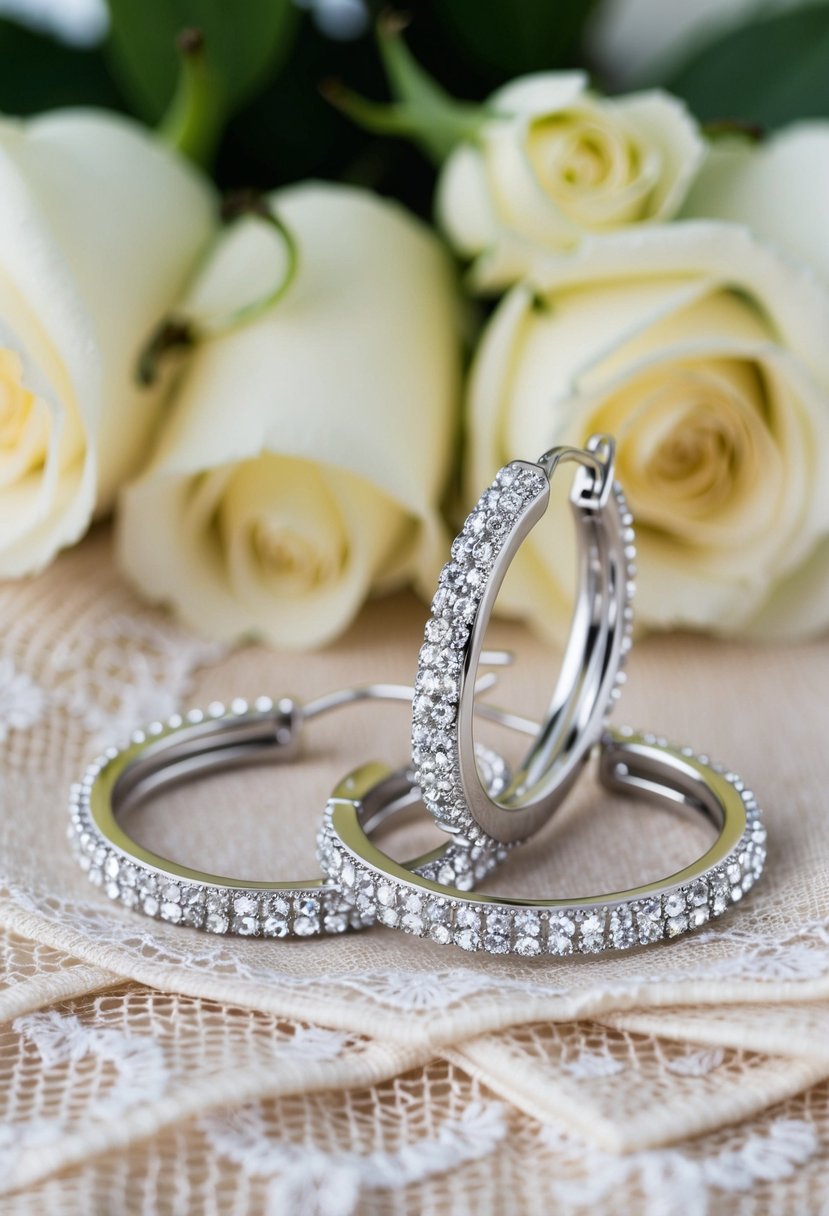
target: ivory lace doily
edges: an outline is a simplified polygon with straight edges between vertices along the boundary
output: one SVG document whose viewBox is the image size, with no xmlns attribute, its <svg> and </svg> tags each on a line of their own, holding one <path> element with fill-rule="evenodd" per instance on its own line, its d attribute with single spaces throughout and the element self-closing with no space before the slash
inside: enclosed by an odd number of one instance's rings
<svg viewBox="0 0 829 1216">
<path fill-rule="evenodd" d="M 226 654 L 139 603 L 113 568 L 109 535 L 101 529 L 36 580 L 0 587 L 0 739 L 4 750 L 0 860 L 0 1190 L 4 1212 L 305 1212 L 336 1216 L 357 1212 L 701 1212 L 821 1211 L 829 1200 L 829 822 L 825 805 L 829 760 L 823 737 L 829 654 L 825 643 L 770 650 L 692 638 L 649 638 L 635 649 L 619 718 L 707 751 L 745 774 L 765 809 L 771 844 L 766 876 L 742 906 L 707 931 L 669 945 L 592 959 L 534 960 L 479 958 L 380 928 L 341 939 L 273 942 L 217 938 L 131 915 L 89 885 L 64 846 L 66 789 L 95 751 L 148 720 L 219 697 L 294 694 L 304 699 L 354 681 L 412 679 L 425 609 L 407 597 L 373 603 L 342 643 L 316 656 L 279 655 L 254 646 Z M 405 708 L 372 707 L 309 724 L 305 759 L 287 768 L 249 770 L 173 791 L 137 813 L 130 827 L 145 841 L 192 864 L 251 878 L 312 875 L 316 822 L 329 791 L 348 769 L 369 758 L 403 761 L 409 732 Z M 588 780 L 528 855 L 517 851 L 491 883 L 493 889 L 582 895 L 643 881 L 691 860 L 703 837 L 663 812 L 599 796 Z M 492 699 L 530 714 L 543 712 L 555 660 L 519 627 L 498 623 L 488 641 L 515 649 L 517 661 Z M 402 851 L 435 836 L 422 826 L 391 843 Z M 515 742 L 493 733 L 489 740 L 515 750 Z"/>
</svg>

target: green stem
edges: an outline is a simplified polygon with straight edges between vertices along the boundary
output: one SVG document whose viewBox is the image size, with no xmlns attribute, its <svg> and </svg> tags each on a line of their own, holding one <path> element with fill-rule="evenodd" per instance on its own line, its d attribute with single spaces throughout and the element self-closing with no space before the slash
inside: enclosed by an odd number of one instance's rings
<svg viewBox="0 0 829 1216">
<path fill-rule="evenodd" d="M 264 198 L 254 192 L 241 192 L 228 198 L 222 209 L 222 217 L 227 224 L 246 216 L 260 219 L 271 227 L 284 245 L 286 256 L 286 266 L 283 274 L 272 290 L 225 315 L 202 322 L 182 314 L 173 313 L 162 319 L 140 353 L 136 371 L 138 382 L 147 387 L 156 381 L 161 361 L 172 351 L 190 350 L 201 342 L 230 332 L 257 319 L 278 304 L 288 292 L 297 274 L 300 259 L 299 248 L 293 234 Z M 210 255 L 209 250 L 207 256 L 193 277 L 198 277 Z"/>
<path fill-rule="evenodd" d="M 439 167 L 459 142 L 473 141 L 489 113 L 484 106 L 459 101 L 453 98 L 425 72 L 408 49 L 400 33 L 403 26 L 400 18 L 393 14 L 382 17 L 377 28 L 379 50 L 394 100 L 391 104 L 371 101 L 345 88 L 336 81 L 323 86 L 323 95 L 360 127 L 374 133 L 409 138 Z"/>
<path fill-rule="evenodd" d="M 209 165 L 213 158 L 226 121 L 226 107 L 220 82 L 211 70 L 202 35 L 198 30 L 190 29 L 182 32 L 177 40 L 177 46 L 181 57 L 178 84 L 170 105 L 159 127 L 159 134 L 168 144 L 200 166 Z"/>
</svg>

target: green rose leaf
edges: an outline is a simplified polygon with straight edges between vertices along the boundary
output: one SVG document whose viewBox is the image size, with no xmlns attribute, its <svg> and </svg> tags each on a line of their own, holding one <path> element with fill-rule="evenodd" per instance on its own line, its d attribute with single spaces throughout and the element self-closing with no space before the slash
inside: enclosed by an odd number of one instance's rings
<svg viewBox="0 0 829 1216">
<path fill-rule="evenodd" d="M 111 22 L 109 49 L 114 71 L 137 112 L 148 122 L 157 122 L 166 111 L 175 92 L 179 74 L 179 58 L 175 43 L 182 31 L 191 28 L 199 30 L 203 36 L 210 68 L 224 113 L 231 114 L 263 86 L 289 51 L 299 14 L 292 0 L 241 0 L 233 5 L 225 0 L 108 0 Z"/>
<path fill-rule="evenodd" d="M 666 87 L 683 98 L 700 120 L 735 119 L 773 129 L 799 119 L 829 116 L 829 4 L 821 3 L 752 22 L 729 32 L 698 50 L 681 66 L 668 74 Z"/>
</svg>

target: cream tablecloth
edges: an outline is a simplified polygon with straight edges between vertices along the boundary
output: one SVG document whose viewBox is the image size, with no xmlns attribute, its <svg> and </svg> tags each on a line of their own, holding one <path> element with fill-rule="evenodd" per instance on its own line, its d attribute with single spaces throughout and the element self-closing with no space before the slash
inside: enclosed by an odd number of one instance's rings
<svg viewBox="0 0 829 1216">
<path fill-rule="evenodd" d="M 741 908 L 709 929 L 675 943 L 597 958 L 523 960 L 468 955 L 380 928 L 341 939 L 276 942 L 217 938 L 131 915 L 87 884 L 64 845 L 66 789 L 98 747 L 146 721 L 216 698 L 291 693 L 305 699 L 350 682 L 412 679 L 425 609 L 407 596 L 373 603 L 343 642 L 316 656 L 279 655 L 255 646 L 225 654 L 140 604 L 113 569 L 109 535 L 103 529 L 39 578 L 0 588 L 0 733 L 3 745 L 0 868 L 0 1211 L 14 1213 L 369 1213 L 556 1212 L 829 1212 L 829 749 L 826 744 L 827 643 L 773 650 L 688 637 L 651 638 L 636 646 L 619 718 L 707 751 L 745 774 L 765 807 L 771 839 L 767 875 Z M 305 757 L 289 768 L 252 770 L 180 788 L 137 813 L 131 830 L 154 847 L 205 869 L 284 879 L 314 874 L 314 830 L 327 793 L 347 769 L 369 758 L 403 761 L 409 736 L 406 709 L 375 705 L 309 725 Z M 601 796 L 588 778 L 530 851 L 516 852 L 491 884 L 499 890 L 575 895 L 643 881 L 691 859 L 704 837 L 664 812 Z M 493 699 L 529 714 L 543 711 L 556 658 L 518 626 L 497 623 L 489 642 L 515 650 L 516 662 Z M 396 833 L 395 851 L 436 838 L 423 822 Z M 495 733 L 490 741 L 514 752 L 517 741 Z"/>
</svg>

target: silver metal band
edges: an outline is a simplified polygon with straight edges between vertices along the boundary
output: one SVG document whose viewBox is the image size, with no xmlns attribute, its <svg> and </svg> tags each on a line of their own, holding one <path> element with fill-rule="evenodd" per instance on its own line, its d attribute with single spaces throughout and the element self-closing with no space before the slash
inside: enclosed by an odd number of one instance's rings
<svg viewBox="0 0 829 1216">
<path fill-rule="evenodd" d="M 540 828 L 564 799 L 601 734 L 609 708 L 619 694 L 624 659 L 631 643 L 634 545 L 633 522 L 619 484 L 614 482 L 614 441 L 594 435 L 584 449 L 554 448 L 534 464 L 517 461 L 503 468 L 470 514 L 452 546 L 452 558 L 442 571 L 420 655 L 413 708 L 412 760 L 424 802 L 442 828 L 481 841 L 487 838 L 509 843 L 524 839 Z M 579 464 L 570 496 L 579 550 L 578 590 L 565 657 L 549 710 L 526 757 L 503 794 L 494 797 L 482 784 L 476 765 L 473 742 L 474 684 L 487 626 L 503 579 L 517 550 L 549 506 L 551 476 L 568 461 Z"/>
<path fill-rule="evenodd" d="M 228 707 L 216 702 L 205 711 L 193 710 L 135 732 L 126 748 L 109 748 L 89 766 L 81 782 L 71 787 L 69 837 L 73 851 L 92 884 L 103 888 L 109 899 L 154 918 L 222 934 L 277 938 L 339 932 L 373 923 L 373 910 L 366 904 L 348 902 L 322 877 L 282 882 L 256 882 L 200 872 L 155 854 L 130 838 L 119 823 L 118 814 L 169 785 L 221 769 L 255 763 L 288 761 L 298 753 L 303 724 L 323 713 L 369 699 L 411 702 L 411 687 L 377 684 L 338 691 L 303 706 L 289 699 L 259 698 L 252 704 L 236 699 Z M 414 870 L 469 888 L 506 856 L 506 848 L 458 841 L 408 862 Z M 368 810 L 361 821 L 369 832 L 420 797 L 412 782 L 402 782 L 397 797 L 380 811 Z M 490 749 L 480 749 L 479 758 L 492 789 L 503 788 L 509 775 L 502 759 Z"/>
<path fill-rule="evenodd" d="M 686 808 L 715 825 L 718 837 L 700 860 L 665 878 L 630 890 L 576 899 L 526 900 L 475 892 L 469 894 L 414 874 L 388 858 L 369 841 L 360 825 L 360 817 L 375 812 L 409 780 L 405 774 L 386 771 L 379 779 L 376 766 L 353 773 L 331 796 L 320 838 L 321 867 L 349 899 L 371 903 L 382 922 L 443 944 L 453 943 L 464 949 L 525 956 L 564 955 L 622 949 L 674 937 L 703 925 L 741 900 L 761 875 L 766 855 L 766 833 L 755 797 L 737 775 L 686 748 L 677 748 L 651 735 L 616 730 L 605 733 L 599 751 L 599 778 L 608 789 L 640 795 L 673 808 Z"/>
</svg>

